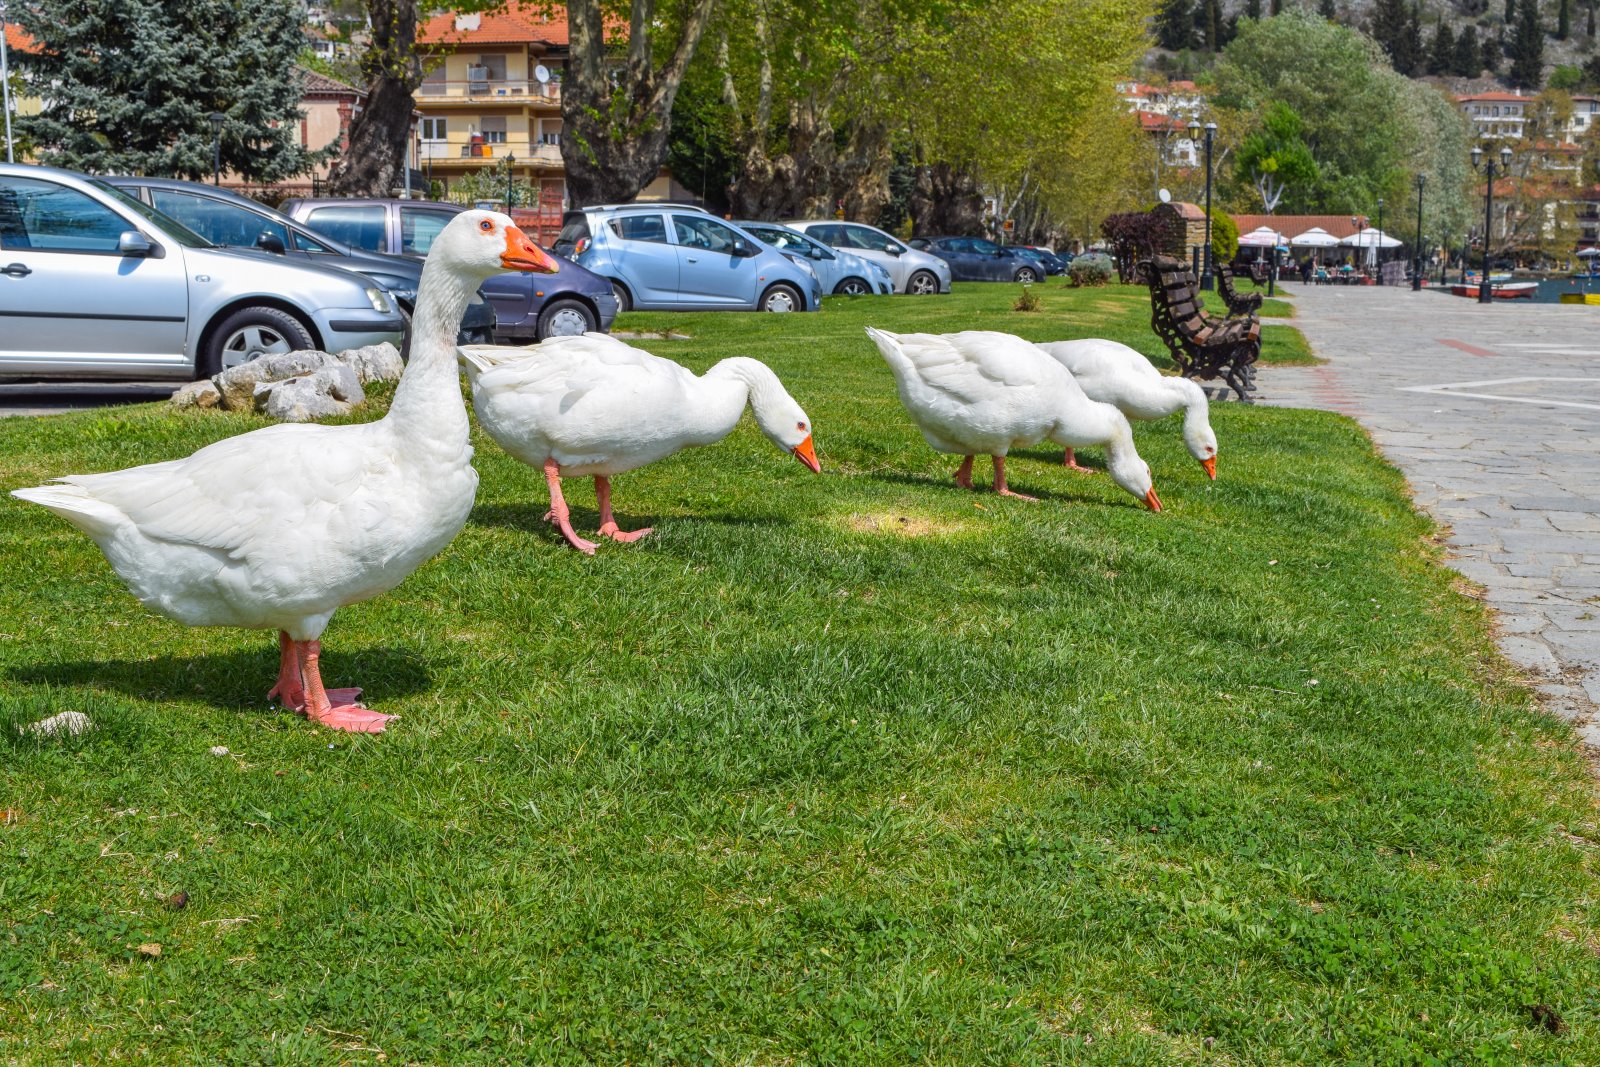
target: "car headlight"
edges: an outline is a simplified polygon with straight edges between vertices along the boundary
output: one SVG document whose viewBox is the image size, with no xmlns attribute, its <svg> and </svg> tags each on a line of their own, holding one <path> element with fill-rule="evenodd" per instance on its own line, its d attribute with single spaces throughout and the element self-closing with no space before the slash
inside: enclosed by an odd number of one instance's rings
<svg viewBox="0 0 1600 1067">
<path fill-rule="evenodd" d="M 383 290 L 373 287 L 365 288 L 365 293 L 373 310 L 383 313 L 391 313 L 395 310 L 387 295 Z"/>
<path fill-rule="evenodd" d="M 783 254 L 805 273 L 815 279 L 816 275 L 815 269 L 808 261 L 797 254 L 786 252 Z"/>
</svg>

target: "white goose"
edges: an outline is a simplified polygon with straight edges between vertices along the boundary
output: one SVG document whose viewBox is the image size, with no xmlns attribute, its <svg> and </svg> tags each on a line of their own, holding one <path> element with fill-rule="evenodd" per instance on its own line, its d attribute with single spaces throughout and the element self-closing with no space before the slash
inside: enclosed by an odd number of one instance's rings
<svg viewBox="0 0 1600 1067">
<path fill-rule="evenodd" d="M 732 432 L 748 403 L 762 432 L 779 448 L 791 453 L 815 472 L 820 472 L 813 445 L 810 420 L 769 368 L 754 359 L 736 357 L 723 360 L 698 377 L 680 365 L 596 332 L 577 336 L 553 337 L 533 347 L 465 346 L 459 350 L 467 368 L 475 410 L 484 429 L 509 454 L 546 474 L 552 504 L 545 518 L 556 522 L 569 544 L 590 555 L 597 546 L 574 533 L 560 484 L 561 476 L 594 476 L 600 521 L 599 534 L 623 542 L 634 541 L 651 530 L 622 531 L 612 516 L 609 477 L 647 465 L 685 448 L 716 443 Z"/>
<path fill-rule="evenodd" d="M 868 327 L 867 331 L 893 372 L 902 403 L 932 448 L 965 457 L 955 476 L 959 485 L 972 489 L 971 470 L 975 454 L 992 455 L 996 493 L 1032 500 L 1007 488 L 1003 459 L 1012 448 L 1029 446 L 1047 438 L 1065 446 L 1105 445 L 1109 473 L 1117 484 L 1158 512 L 1162 508 L 1153 488 L 1149 468 L 1136 452 L 1128 420 L 1113 406 L 1089 400 L 1070 373 L 1034 345 L 1012 335 L 982 330 L 943 335 L 919 334 L 896 335 Z"/>
<path fill-rule="evenodd" d="M 55 484 L 14 491 L 13 495 L 43 505 L 92 537 L 126 586 L 148 607 L 188 625 L 279 629 L 280 673 L 270 697 L 328 727 L 355 732 L 381 732 L 390 718 L 354 703 L 361 690 L 325 690 L 320 675 L 320 635 L 336 610 L 392 589 L 454 538 L 468 518 L 477 484 L 453 341 L 469 299 L 485 278 L 509 269 L 554 273 L 558 266 L 502 214 L 474 210 L 455 217 L 434 241 L 421 278 L 410 359 L 387 415 L 374 423 L 339 426 L 280 424 L 220 441 L 181 459 L 109 473 L 65 477 Z"/>
<path fill-rule="evenodd" d="M 1197 383 L 1185 378 L 1162 375 L 1145 356 L 1128 346 L 1103 338 L 1039 344 L 1041 348 L 1066 367 L 1089 398 L 1114 405 L 1129 418 L 1143 421 L 1160 419 L 1184 410 L 1183 438 L 1187 448 L 1213 481 L 1216 477 L 1217 440 L 1209 423 L 1207 396 Z M 1068 448 L 1063 462 L 1072 469 L 1087 471 L 1076 464 L 1073 449 Z"/>
</svg>

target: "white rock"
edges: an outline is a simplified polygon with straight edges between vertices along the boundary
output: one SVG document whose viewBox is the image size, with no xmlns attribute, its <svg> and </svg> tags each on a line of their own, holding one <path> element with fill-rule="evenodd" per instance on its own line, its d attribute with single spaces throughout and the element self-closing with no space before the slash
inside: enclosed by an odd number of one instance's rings
<svg viewBox="0 0 1600 1067">
<path fill-rule="evenodd" d="M 180 410 L 189 409 L 212 409 L 222 406 L 222 394 L 214 382 L 209 379 L 203 379 L 187 385 L 175 392 L 169 401 L 173 408 Z"/>
<path fill-rule="evenodd" d="M 250 410 L 254 405 L 257 386 L 263 383 L 279 382 L 302 375 L 310 374 L 330 365 L 341 365 L 335 357 L 317 350 L 300 350 L 291 352 L 267 355 L 227 369 L 212 379 L 222 395 L 223 407 L 232 410 Z"/>
<path fill-rule="evenodd" d="M 392 343 L 386 343 L 345 350 L 337 354 L 336 358 L 356 371 L 361 384 L 398 380 L 403 372 L 404 366 L 399 351 Z"/>
<path fill-rule="evenodd" d="M 209 754 L 216 757 L 220 757 L 229 755 L 229 749 L 225 746 L 217 745 L 219 746 L 212 746 L 209 750 Z"/>
<path fill-rule="evenodd" d="M 312 373 L 283 381 L 258 385 L 253 398 L 257 409 L 270 417 L 286 421 L 302 422 L 343 414 L 364 401 L 365 397 L 355 371 L 350 367 L 336 361 Z"/>
<path fill-rule="evenodd" d="M 78 736 L 91 729 L 94 725 L 87 715 L 73 710 L 59 713 L 37 722 L 21 727 L 22 732 L 42 737 L 54 737 L 64 733 L 70 736 Z"/>
</svg>

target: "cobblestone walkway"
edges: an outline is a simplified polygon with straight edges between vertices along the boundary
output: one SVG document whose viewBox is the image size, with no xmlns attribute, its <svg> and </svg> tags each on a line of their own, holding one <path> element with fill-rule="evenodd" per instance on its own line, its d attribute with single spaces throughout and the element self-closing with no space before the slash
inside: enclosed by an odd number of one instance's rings
<svg viewBox="0 0 1600 1067">
<path fill-rule="evenodd" d="M 1501 302 L 1487 307 L 1442 293 L 1404 289 L 1293 286 L 1297 325 L 1326 364 L 1312 368 L 1263 368 L 1258 375 L 1262 403 L 1333 410 L 1356 418 L 1411 482 L 1417 502 L 1450 528 L 1451 566 L 1486 588 L 1488 602 L 1500 612 L 1500 644 L 1506 655 L 1535 680 L 1552 711 L 1576 723 L 1586 742 L 1600 749 L 1600 326 L 1600 308 Z"/>
</svg>

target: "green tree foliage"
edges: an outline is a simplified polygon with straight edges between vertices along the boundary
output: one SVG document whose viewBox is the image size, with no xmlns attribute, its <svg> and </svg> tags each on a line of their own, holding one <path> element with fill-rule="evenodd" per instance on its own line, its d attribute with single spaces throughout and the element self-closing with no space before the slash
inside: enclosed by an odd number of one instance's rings
<svg viewBox="0 0 1600 1067">
<path fill-rule="evenodd" d="M 1280 14 L 1282 10 L 1282 0 L 1270 0 L 1269 9 L 1271 15 L 1276 16 Z"/>
<path fill-rule="evenodd" d="M 1259 20 L 1262 16 L 1262 10 L 1261 0 L 1246 0 L 1244 11 L 1244 16 L 1251 19 Z"/>
<path fill-rule="evenodd" d="M 1567 40 L 1570 35 L 1570 0 L 1559 0 L 1556 38 L 1560 40 Z"/>
<path fill-rule="evenodd" d="M 1514 24 L 1516 17 L 1516 4 L 1515 0 L 1505 0 L 1503 19 L 1503 23 L 1508 26 Z"/>
<path fill-rule="evenodd" d="M 1328 21 L 1337 21 L 1337 12 L 1335 0 L 1318 0 L 1318 15 Z"/>
<path fill-rule="evenodd" d="M 122 172 L 200 179 L 213 173 L 213 132 L 207 116 L 219 111 L 228 117 L 221 134 L 222 166 L 253 182 L 274 182 L 307 172 L 320 157 L 299 146 L 301 86 L 296 60 L 306 45 L 297 8 L 274 0 L 196 0 L 179 4 L 150 0 L 33 0 L 10 7 L 10 16 L 43 47 L 35 53 L 11 53 L 20 73 L 42 103 L 39 113 L 15 118 L 18 130 L 35 144 L 40 161 L 100 174 Z"/>
<path fill-rule="evenodd" d="M 1475 25 L 1469 22 L 1456 38 L 1455 51 L 1450 72 L 1460 77 L 1476 77 L 1482 69 L 1482 53 Z"/>
<path fill-rule="evenodd" d="M 1441 19 L 1437 24 L 1429 50 L 1428 74 L 1443 75 L 1451 73 L 1455 65 L 1455 37 L 1449 25 Z"/>
<path fill-rule="evenodd" d="M 1496 74 L 1499 70 L 1503 47 L 1498 36 L 1486 33 L 1483 38 L 1483 43 L 1481 61 L 1481 69 Z"/>
<path fill-rule="evenodd" d="M 1547 81 L 1547 88 L 1568 91 L 1580 88 L 1585 81 L 1582 69 L 1575 65 L 1558 65 L 1552 71 Z"/>
<path fill-rule="evenodd" d="M 1298 203 L 1291 193 L 1295 191 L 1306 192 L 1314 188 L 1318 175 L 1317 163 L 1303 137 L 1304 123 L 1293 109 L 1279 100 L 1268 106 L 1260 127 L 1247 136 L 1234 155 L 1234 165 L 1241 178 L 1254 187 L 1265 213 L 1273 214 L 1286 199 L 1291 206 Z"/>
<path fill-rule="evenodd" d="M 1194 31 L 1196 16 L 1194 0 L 1162 0 L 1157 10 L 1154 25 L 1156 41 L 1161 47 L 1173 51 L 1181 51 L 1192 47 L 1194 40 Z"/>
<path fill-rule="evenodd" d="M 1217 263 L 1229 263 L 1237 256 L 1238 250 L 1239 232 L 1236 224 L 1228 213 L 1219 209 L 1214 209 L 1211 213 L 1211 245 L 1213 261 Z"/>
<path fill-rule="evenodd" d="M 1420 57 L 1420 30 L 1417 11 L 1403 0 L 1378 0 L 1372 18 L 1371 37 L 1383 48 L 1395 70 L 1408 76 L 1417 70 Z"/>
<path fill-rule="evenodd" d="M 1537 88 L 1541 83 L 1543 71 L 1544 32 L 1539 15 L 1538 0 L 1522 0 L 1511 48 L 1512 64 L 1508 75 L 1513 84 L 1526 88 Z"/>
</svg>

